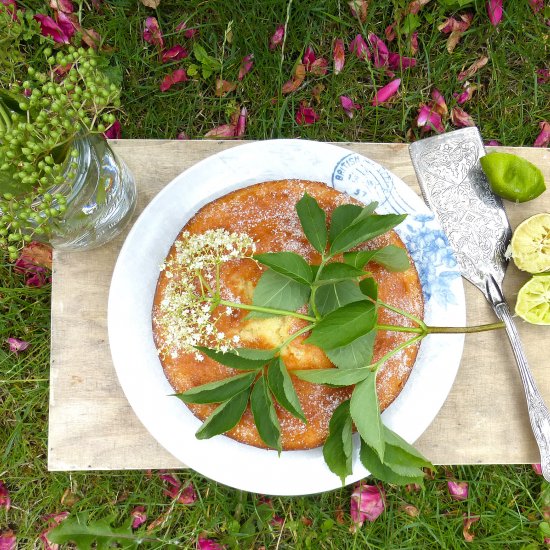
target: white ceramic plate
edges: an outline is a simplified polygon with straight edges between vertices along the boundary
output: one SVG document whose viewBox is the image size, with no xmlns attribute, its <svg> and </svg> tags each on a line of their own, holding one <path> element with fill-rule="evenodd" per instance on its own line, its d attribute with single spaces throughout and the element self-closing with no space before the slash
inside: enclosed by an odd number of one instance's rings
<svg viewBox="0 0 550 550">
<path fill-rule="evenodd" d="M 432 325 L 464 325 L 465 309 L 462 282 L 454 257 L 442 230 L 420 198 L 401 180 L 379 165 L 360 155 L 341 147 L 323 143 L 298 140 L 272 140 L 242 145 L 216 154 L 198 163 L 181 174 L 161 191 L 142 213 L 127 237 L 115 267 L 109 296 L 108 315 L 109 338 L 114 365 L 121 385 L 133 409 L 153 437 L 178 459 L 205 476 L 238 489 L 272 495 L 302 495 L 337 489 L 342 483 L 325 465 L 321 449 L 283 452 L 279 458 L 276 451 L 267 451 L 239 443 L 225 436 L 199 441 L 193 435 L 201 424 L 180 400 L 169 395 L 174 392 L 165 377 L 156 352 L 151 329 L 151 310 L 160 266 L 178 233 L 192 215 L 205 204 L 233 190 L 263 181 L 298 178 L 322 182 L 365 202 L 379 201 L 379 213 L 397 212 L 410 214 L 397 230 L 412 255 L 421 279 L 425 300 L 425 321 Z M 432 422 L 446 398 L 454 380 L 460 361 L 464 340 L 462 335 L 432 335 L 423 340 L 414 369 L 401 394 L 383 414 L 384 422 L 408 441 L 413 443 Z M 359 461 L 356 439 L 353 460 L 353 473 L 345 482 L 350 483 L 369 475 Z"/>
</svg>

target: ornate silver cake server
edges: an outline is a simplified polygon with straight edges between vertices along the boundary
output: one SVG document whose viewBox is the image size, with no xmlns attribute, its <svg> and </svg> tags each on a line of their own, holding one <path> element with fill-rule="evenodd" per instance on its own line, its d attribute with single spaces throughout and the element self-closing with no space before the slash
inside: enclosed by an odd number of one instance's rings
<svg viewBox="0 0 550 550">
<path fill-rule="evenodd" d="M 424 199 L 439 220 L 454 251 L 463 276 L 483 292 L 496 314 L 503 322 L 514 353 L 525 392 L 530 421 L 541 456 L 541 465 L 544 478 L 550 482 L 550 412 L 544 403 L 533 378 L 507 303 L 502 293 L 502 283 L 508 262 L 505 255 L 511 236 L 511 229 L 500 198 L 494 195 L 478 161 L 485 153 L 482 141 L 477 128 L 467 128 L 417 141 L 410 146 L 410 154 Z"/>
</svg>

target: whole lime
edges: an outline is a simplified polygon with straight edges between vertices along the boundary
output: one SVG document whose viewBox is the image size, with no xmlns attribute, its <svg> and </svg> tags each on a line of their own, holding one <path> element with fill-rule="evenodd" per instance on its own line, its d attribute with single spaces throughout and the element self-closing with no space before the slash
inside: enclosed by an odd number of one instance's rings
<svg viewBox="0 0 550 550">
<path fill-rule="evenodd" d="M 542 173 L 535 165 L 523 158 L 512 154 L 500 152 L 494 152 L 480 158 L 480 162 L 483 169 L 494 192 L 498 195 L 508 200 L 516 202 L 525 202 L 535 198 L 545 191 L 546 187 Z"/>
</svg>

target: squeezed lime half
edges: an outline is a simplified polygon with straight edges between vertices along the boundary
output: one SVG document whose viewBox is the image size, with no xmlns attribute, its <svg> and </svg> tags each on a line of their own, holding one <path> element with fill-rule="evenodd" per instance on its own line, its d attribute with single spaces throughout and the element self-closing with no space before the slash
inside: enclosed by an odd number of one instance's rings
<svg viewBox="0 0 550 550">
<path fill-rule="evenodd" d="M 525 220 L 515 229 L 510 246 L 512 257 L 517 267 L 522 270 L 532 273 L 539 273 L 550 271 L 550 213 L 540 213 Z"/>
<path fill-rule="evenodd" d="M 515 310 L 516 314 L 529 323 L 540 325 L 550 325 L 550 274 L 548 275 L 535 275 L 521 288 L 518 294 Z"/>
</svg>

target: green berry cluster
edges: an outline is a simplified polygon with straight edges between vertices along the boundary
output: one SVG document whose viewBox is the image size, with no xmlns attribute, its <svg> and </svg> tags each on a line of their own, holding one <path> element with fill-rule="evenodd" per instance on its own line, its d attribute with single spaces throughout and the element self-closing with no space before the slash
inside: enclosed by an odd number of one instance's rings
<svg viewBox="0 0 550 550">
<path fill-rule="evenodd" d="M 49 67 L 48 72 L 40 72 L 29 66 L 27 80 L 12 85 L 10 90 L 0 95 L 0 247 L 7 248 L 10 258 L 16 258 L 19 249 L 35 235 L 47 237 L 53 223 L 62 216 L 66 208 L 65 195 L 50 191 L 72 180 L 77 166 L 77 153 L 71 146 L 75 137 L 95 133 L 102 133 L 115 121 L 114 110 L 120 107 L 119 90 L 100 69 L 100 59 L 93 49 L 75 48 L 71 46 L 65 51 L 52 52 L 48 47 L 44 51 Z"/>
</svg>

